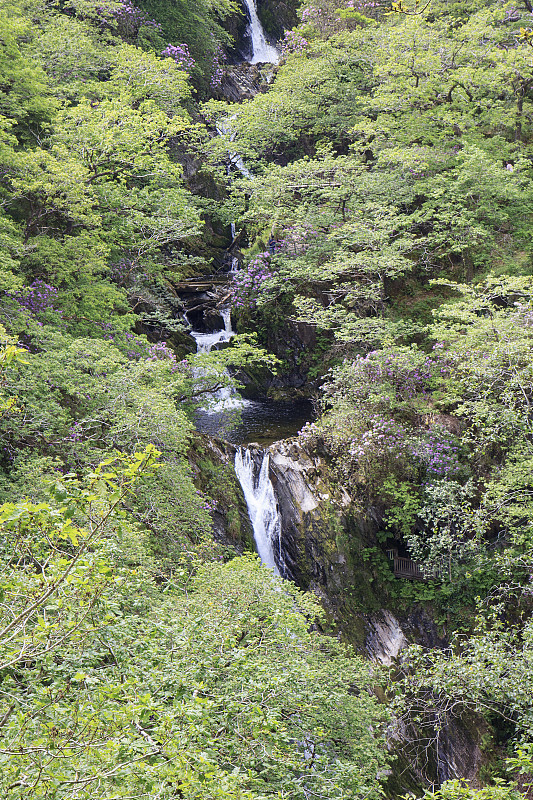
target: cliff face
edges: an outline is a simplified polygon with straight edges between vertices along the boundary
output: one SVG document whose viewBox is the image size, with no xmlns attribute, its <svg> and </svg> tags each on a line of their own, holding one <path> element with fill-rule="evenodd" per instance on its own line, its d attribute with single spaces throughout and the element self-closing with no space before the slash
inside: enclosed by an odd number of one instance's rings
<svg viewBox="0 0 533 800">
<path fill-rule="evenodd" d="M 297 10 L 300 3 L 295 0 L 261 0 L 257 3 L 258 13 L 267 36 L 274 41 L 279 41 L 283 37 L 285 30 L 290 30 L 297 24 L 298 20 Z"/>
<path fill-rule="evenodd" d="M 253 531 L 243 493 L 234 470 L 235 447 L 225 441 L 198 434 L 193 441 L 189 453 L 189 459 L 194 471 L 196 485 L 214 501 L 212 516 L 213 522 L 213 539 L 229 549 L 229 553 L 241 554 L 246 550 L 251 551 L 253 547 Z"/>
<path fill-rule="evenodd" d="M 402 609 L 391 595 L 382 574 L 363 557 L 365 548 L 375 545 L 379 519 L 372 512 L 365 518 L 353 511 L 350 496 L 330 479 L 326 461 L 319 455 L 306 452 L 294 438 L 277 442 L 270 446 L 270 479 L 274 487 L 282 529 L 279 568 L 282 575 L 318 595 L 336 632 L 374 662 L 401 670 L 401 653 L 411 642 L 430 648 L 446 646 L 428 610 L 421 605 Z M 485 743 L 491 740 L 491 729 L 483 718 L 465 709 L 455 707 L 453 715 L 439 715 L 438 710 L 428 707 L 417 721 L 409 714 L 396 719 L 389 732 L 389 746 L 397 758 L 388 782 L 387 794 L 392 798 L 411 790 L 419 794 L 422 787 L 458 777 L 466 777 L 475 781 L 482 766 L 491 759 Z M 234 470 L 236 446 L 220 440 L 198 435 L 190 452 L 199 484 L 216 502 L 213 518 L 215 539 L 227 547 L 230 557 L 253 547 L 253 534 L 243 493 Z M 248 447 L 258 475 L 265 457 L 265 449 L 251 443 Z"/>
<path fill-rule="evenodd" d="M 276 67 L 271 64 L 251 64 L 244 62 L 226 67 L 219 86 L 214 92 L 217 97 L 233 103 L 239 103 L 251 99 L 259 93 L 267 91 L 269 85 L 275 76 Z"/>
<path fill-rule="evenodd" d="M 324 459 L 302 449 L 297 440 L 279 441 L 270 447 L 270 471 L 276 494 L 282 523 L 282 549 L 284 574 L 300 585 L 318 594 L 338 631 L 360 651 L 376 662 L 388 666 L 401 665 L 401 651 L 413 642 L 429 648 L 446 646 L 428 610 L 419 605 L 402 610 L 390 595 L 382 578 L 363 557 L 365 548 L 376 545 L 380 519 L 371 510 L 366 517 L 352 511 L 350 498 L 342 487 L 333 485 Z M 430 712 L 423 729 L 408 716 L 398 721 L 390 733 L 390 746 L 397 756 L 397 766 L 391 775 L 388 789 L 391 796 L 442 781 L 463 776 L 475 780 L 481 768 L 489 759 L 484 742 L 490 741 L 490 728 L 482 717 L 464 709 L 456 709 L 454 714 L 441 718 Z"/>
<path fill-rule="evenodd" d="M 326 466 L 319 457 L 313 458 L 293 440 L 277 442 L 269 448 L 271 456 L 270 465 L 271 477 L 277 497 L 282 524 L 283 557 L 286 575 L 302 587 L 326 592 L 332 595 L 337 594 L 350 578 L 347 554 L 341 538 L 345 522 L 342 506 L 336 506 L 325 478 Z M 345 497 L 345 505 L 349 505 L 349 498 Z"/>
</svg>

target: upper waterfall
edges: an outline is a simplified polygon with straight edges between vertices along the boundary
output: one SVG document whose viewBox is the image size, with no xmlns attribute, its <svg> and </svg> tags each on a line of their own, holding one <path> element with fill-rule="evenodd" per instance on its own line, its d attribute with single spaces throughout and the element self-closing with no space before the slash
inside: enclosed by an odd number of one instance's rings
<svg viewBox="0 0 533 800">
<path fill-rule="evenodd" d="M 255 0 L 243 0 L 247 9 L 250 21 L 250 33 L 252 41 L 252 54 L 251 63 L 254 64 L 267 62 L 277 64 L 279 60 L 279 54 L 275 47 L 267 43 L 262 25 L 258 16 Z"/>
<path fill-rule="evenodd" d="M 225 327 L 216 331 L 207 333 L 191 330 L 190 335 L 195 339 L 197 347 L 197 353 L 209 353 L 214 346 L 220 343 L 229 342 L 235 334 L 231 325 L 231 308 L 220 309 L 220 313 Z M 241 398 L 232 386 L 223 386 L 211 393 L 211 400 L 217 400 L 202 410 L 210 415 L 225 410 L 242 408 L 250 402 Z M 205 370 L 202 368 L 196 368 L 196 377 L 205 375 Z M 226 368 L 224 371 L 225 376 L 229 377 L 229 373 Z"/>
<path fill-rule="evenodd" d="M 216 331 L 207 333 L 191 330 L 190 335 L 195 339 L 198 353 L 210 352 L 215 345 L 222 342 L 228 342 L 235 334 L 231 326 L 231 309 L 220 309 L 220 314 L 224 324 L 224 328 Z"/>
</svg>

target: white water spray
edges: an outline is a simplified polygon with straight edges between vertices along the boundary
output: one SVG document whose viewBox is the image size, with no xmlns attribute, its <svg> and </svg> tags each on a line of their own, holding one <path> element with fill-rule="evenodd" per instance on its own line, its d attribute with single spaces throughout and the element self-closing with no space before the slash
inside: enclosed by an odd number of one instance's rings
<svg viewBox="0 0 533 800">
<path fill-rule="evenodd" d="M 231 309 L 224 309 L 220 311 L 224 325 L 224 329 L 209 333 L 204 333 L 196 331 L 191 331 L 190 335 L 195 339 L 197 347 L 197 353 L 205 353 L 210 352 L 215 345 L 221 342 L 228 342 L 235 334 L 231 326 Z"/>
<path fill-rule="evenodd" d="M 280 557 L 281 523 L 273 487 L 269 475 L 269 453 L 264 451 L 261 466 L 258 472 L 250 449 L 239 448 L 236 453 L 235 460 L 235 470 L 243 491 L 254 533 L 254 537 L 258 553 L 263 564 L 273 570 L 276 575 L 280 574 L 276 564 L 275 551 Z"/>
<path fill-rule="evenodd" d="M 197 348 L 197 353 L 209 353 L 214 346 L 222 342 L 228 342 L 235 334 L 231 326 L 231 309 L 227 308 L 220 311 L 224 324 L 224 329 L 209 333 L 204 333 L 197 331 L 191 331 L 190 335 L 195 339 Z M 227 410 L 241 408 L 248 405 L 249 401 L 241 398 L 233 387 L 227 386 L 219 389 L 210 396 L 216 400 L 215 403 L 202 409 L 208 414 L 212 414 Z M 205 375 L 205 372 L 200 367 L 197 371 L 197 376 Z M 229 376 L 229 372 L 225 369 L 225 374 Z"/>
<path fill-rule="evenodd" d="M 267 41 L 260 21 L 258 15 L 255 0 L 243 0 L 248 11 L 250 22 L 249 28 L 252 41 L 252 57 L 251 64 L 262 63 L 270 63 L 277 64 L 279 60 L 279 54 L 275 47 L 271 46 Z"/>
</svg>

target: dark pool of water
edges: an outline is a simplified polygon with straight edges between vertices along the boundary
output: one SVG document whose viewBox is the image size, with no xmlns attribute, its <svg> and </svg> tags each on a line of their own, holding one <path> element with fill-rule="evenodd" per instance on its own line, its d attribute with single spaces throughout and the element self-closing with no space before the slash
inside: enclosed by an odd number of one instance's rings
<svg viewBox="0 0 533 800">
<path fill-rule="evenodd" d="M 301 400 L 290 402 L 282 402 L 265 399 L 251 401 L 241 409 L 237 417 L 234 412 L 224 411 L 210 414 L 203 411 L 197 411 L 195 422 L 197 430 L 208 435 L 220 437 L 234 444 L 246 444 L 250 442 L 256 442 L 263 446 L 267 446 L 278 440 L 296 435 L 306 422 L 314 419 L 313 405 L 310 400 Z"/>
</svg>

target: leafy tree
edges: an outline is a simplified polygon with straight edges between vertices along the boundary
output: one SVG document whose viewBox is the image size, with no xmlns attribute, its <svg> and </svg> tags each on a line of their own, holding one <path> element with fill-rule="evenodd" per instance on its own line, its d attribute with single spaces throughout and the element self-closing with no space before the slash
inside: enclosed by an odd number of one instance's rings
<svg viewBox="0 0 533 800">
<path fill-rule="evenodd" d="M 12 121 L 13 131 L 21 143 L 34 145 L 40 134 L 43 126 L 50 122 L 57 108 L 56 104 L 48 91 L 46 78 L 42 70 L 21 52 L 20 43 L 29 34 L 30 28 L 29 20 L 25 19 L 17 5 L 10 4 L 2 9 L 0 20 L 1 39 L 0 58 L 0 114 L 4 118 Z"/>
<path fill-rule="evenodd" d="M 514 786 L 507 784 L 502 781 L 480 788 L 474 788 L 465 782 L 459 780 L 445 781 L 442 786 L 436 790 L 427 790 L 423 796 L 426 800 L 430 800 L 430 798 L 438 798 L 442 800 L 518 800 L 524 795 Z"/>
<path fill-rule="evenodd" d="M 131 493 L 142 469 L 149 467 L 156 453 L 149 450 L 130 459 L 108 459 L 82 482 L 68 475 L 54 483 L 54 504 L 25 502 L 3 505 L 2 589 L 13 610 L 5 613 L 2 647 L 2 786 L 13 797 L 71 797 L 74 790 L 80 798 L 127 797 L 136 792 L 146 797 L 228 798 L 305 797 L 309 791 L 327 792 L 334 797 L 380 797 L 377 775 L 385 763 L 378 730 L 385 716 L 369 690 L 376 677 L 361 660 L 336 643 L 309 629 L 309 621 L 319 613 L 317 603 L 287 583 L 282 592 L 276 579 L 255 560 L 237 559 L 226 565 L 203 566 L 190 584 L 183 569 L 162 593 L 150 579 L 149 566 L 142 554 L 142 540 L 126 521 L 120 507 Z"/>
</svg>

